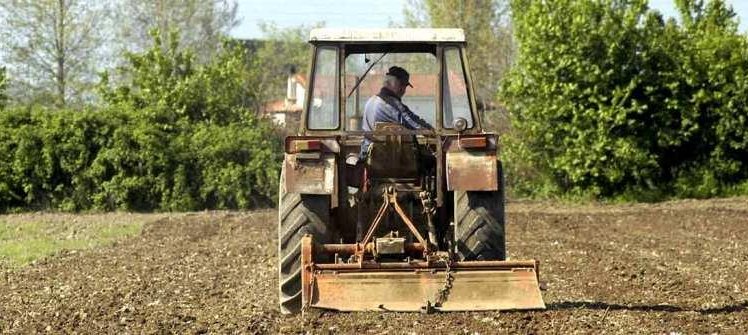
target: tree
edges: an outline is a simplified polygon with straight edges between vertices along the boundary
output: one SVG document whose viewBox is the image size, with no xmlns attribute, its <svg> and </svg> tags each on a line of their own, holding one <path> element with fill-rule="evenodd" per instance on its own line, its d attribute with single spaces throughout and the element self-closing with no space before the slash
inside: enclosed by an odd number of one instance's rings
<svg viewBox="0 0 748 335">
<path fill-rule="evenodd" d="M 0 110 L 4 109 L 7 103 L 8 98 L 7 93 L 7 79 L 6 70 L 3 66 L 1 69 L 0 67 Z"/>
<path fill-rule="evenodd" d="M 0 2 L 0 38 L 5 44 L 4 56 L 14 79 L 13 96 L 17 96 L 22 100 L 40 100 L 45 104 L 52 103 L 59 106 L 64 106 L 70 102 L 84 101 L 96 78 L 97 61 L 101 59 L 102 46 L 106 40 L 105 31 L 107 6 L 84 0 L 13 0 Z"/>
<path fill-rule="evenodd" d="M 121 29 L 117 34 L 123 50 L 139 51 L 148 50 L 151 40 L 149 31 L 155 28 L 164 33 L 178 30 L 180 38 L 179 45 L 184 48 L 189 48 L 195 51 L 199 60 L 204 61 L 211 57 L 221 45 L 221 37 L 225 35 L 240 22 L 236 19 L 237 7 L 236 1 L 229 0 L 123 0 L 118 10 L 120 16 L 124 22 L 120 25 Z"/>
<path fill-rule="evenodd" d="M 152 46 L 144 52 L 129 52 L 125 54 L 126 63 L 116 69 L 115 74 L 125 79 L 114 83 L 109 83 L 110 73 L 105 72 L 99 85 L 99 93 L 105 104 L 141 111 L 150 122 L 161 124 L 167 128 L 177 126 L 176 121 L 201 122 L 224 125 L 244 120 L 253 114 L 244 108 L 254 104 L 257 94 L 255 90 L 257 80 L 250 68 L 246 51 L 240 47 L 227 42 L 217 49 L 215 56 L 205 63 L 196 62 L 196 56 L 190 48 L 184 48 L 179 45 L 180 35 L 173 30 L 165 40 L 157 29 L 151 31 Z"/>
<path fill-rule="evenodd" d="M 435 0 L 410 0 L 404 11 L 406 26 L 419 27 L 450 28 L 464 28 L 468 44 L 467 51 L 470 61 L 470 65 L 479 105 L 484 109 L 494 103 L 499 83 L 511 65 L 514 53 L 514 47 L 509 19 L 509 8 L 507 2 L 503 0 L 477 0 L 473 1 L 451 0 L 447 1 Z"/>
<path fill-rule="evenodd" d="M 258 92 L 260 96 L 259 102 L 267 101 L 284 97 L 288 75 L 293 72 L 299 73 L 306 78 L 310 59 L 310 48 L 307 42 L 311 29 L 322 26 L 323 22 L 310 26 L 301 26 L 283 29 L 271 23 L 261 23 L 260 27 L 264 35 L 264 39 L 254 51 L 252 56 L 253 66 L 256 70 L 259 81 Z"/>
<path fill-rule="evenodd" d="M 106 108 L 117 111 L 125 111 L 128 120 L 114 131 L 111 145 L 103 149 L 91 170 L 97 180 L 101 180 L 101 192 L 96 195 L 97 206 L 117 208 L 157 208 L 173 210 L 183 210 L 201 208 L 248 208 L 272 204 L 277 187 L 279 166 L 280 140 L 273 135 L 270 123 L 256 117 L 254 111 L 246 107 L 254 104 L 256 81 L 245 48 L 226 42 L 208 62 L 197 62 L 191 49 L 179 46 L 179 34 L 173 30 L 166 39 L 156 30 L 152 30 L 152 47 L 144 51 L 126 54 L 124 64 L 117 69 L 121 81 L 110 83 L 106 73 L 99 88 Z"/>
<path fill-rule="evenodd" d="M 513 130 L 505 143 L 504 156 L 514 177 L 534 179 L 525 190 L 531 193 L 546 189 L 562 192 L 578 192 L 601 197 L 622 196 L 653 200 L 664 196 L 705 197 L 726 193 L 748 178 L 748 38 L 738 33 L 734 13 L 720 0 L 678 2 L 684 17 L 682 26 L 675 20 L 665 21 L 660 13 L 649 9 L 646 0 L 557 0 L 552 2 L 513 0 L 512 9 L 519 50 L 516 65 L 509 74 L 500 94 L 511 111 Z M 539 181 L 550 187 L 538 187 Z"/>
</svg>

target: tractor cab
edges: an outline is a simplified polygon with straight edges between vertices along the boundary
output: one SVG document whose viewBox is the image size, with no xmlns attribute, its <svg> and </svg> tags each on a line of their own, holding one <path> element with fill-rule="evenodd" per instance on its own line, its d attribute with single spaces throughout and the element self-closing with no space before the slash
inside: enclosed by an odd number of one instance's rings
<svg viewBox="0 0 748 335">
<path fill-rule="evenodd" d="M 302 134 L 338 134 L 353 135 L 361 132 L 364 107 L 368 99 L 380 92 L 386 71 L 394 65 L 409 71 L 411 84 L 402 99 L 403 103 L 440 133 L 456 133 L 455 121 L 461 118 L 465 120 L 464 131 L 471 133 L 481 133 L 480 121 L 476 112 L 475 101 L 470 85 L 470 79 L 464 50 L 465 41 L 462 29 L 406 29 L 359 30 L 316 29 L 311 33 L 310 42 L 315 48 L 312 62 L 310 88 L 302 124 Z"/>
<path fill-rule="evenodd" d="M 433 182 L 434 199 L 440 204 L 444 204 L 444 194 L 438 192 L 447 182 L 447 163 L 443 154 L 446 144 L 460 146 L 455 140 L 459 137 L 468 146 L 483 146 L 486 162 L 496 162 L 496 139 L 494 135 L 483 133 L 474 98 L 465 50 L 465 37 L 462 29 L 315 29 L 309 35 L 313 49 L 309 85 L 300 131 L 301 136 L 338 138 L 341 150 L 340 155 L 349 166 L 347 175 L 350 186 L 384 179 L 395 181 L 399 176 L 403 180 L 418 179 L 408 184 L 424 188 L 426 182 Z M 402 98 L 402 103 L 420 118 L 430 125 L 433 130 L 409 130 L 397 123 L 370 125 L 371 131 L 363 131 L 364 110 L 368 101 L 381 92 L 387 70 L 396 65 L 410 72 L 410 85 Z M 360 180 L 361 168 L 349 169 L 361 158 L 361 143 L 366 139 L 373 142 L 372 155 L 365 161 L 367 169 L 364 181 Z M 464 173 L 455 173 L 449 182 L 456 184 L 467 182 L 462 176 L 471 172 L 459 167 Z M 485 180 L 493 189 L 498 182 L 495 165 Z M 396 187 L 402 188 L 404 183 L 394 183 Z"/>
<path fill-rule="evenodd" d="M 292 314 L 308 307 L 350 311 L 364 310 L 441 311 L 545 308 L 538 287 L 538 263 L 534 261 L 506 261 L 504 221 L 504 188 L 496 135 L 484 132 L 477 111 L 465 49 L 465 37 L 462 29 L 314 29 L 309 36 L 313 51 L 304 110 L 298 136 L 287 136 L 280 186 L 279 215 L 279 270 L 281 311 Z M 382 96 L 386 73 L 394 66 L 406 69 L 411 84 L 399 100 L 407 109 L 430 126 L 415 130 L 397 121 L 363 125 L 372 118 L 364 115 L 370 101 Z"/>
</svg>

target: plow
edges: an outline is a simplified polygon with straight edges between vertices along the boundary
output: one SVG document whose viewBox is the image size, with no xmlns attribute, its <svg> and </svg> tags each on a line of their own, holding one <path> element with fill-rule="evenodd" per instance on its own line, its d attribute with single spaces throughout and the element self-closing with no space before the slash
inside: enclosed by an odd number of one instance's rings
<svg viewBox="0 0 748 335">
<path fill-rule="evenodd" d="M 453 261 L 450 253 L 432 250 L 394 199 L 394 195 L 388 194 L 382 208 L 386 209 L 391 200 L 396 211 L 420 243 L 406 243 L 404 238 L 390 236 L 377 238 L 370 242 L 379 222 L 375 219 L 362 243 L 350 244 L 322 244 L 316 245 L 311 235 L 304 236 L 301 241 L 302 283 L 302 306 L 345 311 L 419 311 L 427 313 L 435 311 L 465 311 L 521 309 L 539 309 L 546 308 L 539 293 L 538 261 Z M 386 256 L 406 256 L 402 261 L 379 262 L 378 258 Z M 317 255 L 331 257 L 334 261 L 330 263 L 314 262 Z M 349 255 L 350 262 L 343 261 Z"/>
<path fill-rule="evenodd" d="M 309 37 L 314 50 L 305 105 L 299 135 L 287 137 L 280 186 L 279 217 L 279 300 L 282 313 L 298 313 L 312 308 L 342 311 L 402 311 L 419 312 L 545 309 L 539 286 L 539 262 L 535 260 L 507 260 L 506 255 L 504 205 L 504 181 L 497 136 L 483 131 L 473 92 L 464 49 L 464 33 L 458 29 L 406 29 L 360 30 L 314 29 Z M 362 130 L 362 111 L 366 106 L 359 97 L 376 95 L 377 75 L 390 65 L 419 63 L 419 72 L 410 81 L 427 89 L 404 96 L 403 102 L 416 105 L 419 116 L 434 126 L 427 129 L 412 129 L 393 122 L 378 122 L 373 130 Z"/>
</svg>

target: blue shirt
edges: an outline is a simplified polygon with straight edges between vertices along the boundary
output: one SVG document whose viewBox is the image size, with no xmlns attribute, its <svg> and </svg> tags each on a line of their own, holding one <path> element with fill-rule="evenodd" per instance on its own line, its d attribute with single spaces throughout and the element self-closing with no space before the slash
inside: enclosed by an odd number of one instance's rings
<svg viewBox="0 0 748 335">
<path fill-rule="evenodd" d="M 378 122 L 389 122 L 399 124 L 410 130 L 433 129 L 429 124 L 414 113 L 392 92 L 386 88 L 382 88 L 379 94 L 371 97 L 365 105 L 362 128 L 365 131 L 373 131 Z M 367 152 L 371 142 L 368 138 L 364 138 L 361 148 L 359 159 L 365 159 Z"/>
<path fill-rule="evenodd" d="M 390 98 L 390 104 L 378 95 L 374 95 L 365 103 L 363 121 L 362 127 L 364 131 L 374 131 L 377 122 L 389 122 L 403 125 L 405 128 L 413 130 L 422 129 L 432 129 L 428 124 L 414 113 L 398 99 Z"/>
</svg>

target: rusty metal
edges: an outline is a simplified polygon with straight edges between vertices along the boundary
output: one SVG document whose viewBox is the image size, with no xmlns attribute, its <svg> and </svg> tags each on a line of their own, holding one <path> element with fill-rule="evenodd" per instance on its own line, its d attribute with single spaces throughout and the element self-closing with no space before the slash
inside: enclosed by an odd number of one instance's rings
<svg viewBox="0 0 748 335">
<path fill-rule="evenodd" d="M 361 248 L 360 245 L 354 244 L 324 244 L 315 249 L 318 253 L 331 254 L 352 255 L 356 253 L 358 249 L 356 248 Z M 404 252 L 407 254 L 422 254 L 425 249 L 424 245 L 417 243 L 404 243 Z M 375 247 L 374 243 L 369 243 L 362 249 L 368 253 L 373 253 Z"/>
<path fill-rule="evenodd" d="M 437 261 L 445 265 L 444 277 L 444 283 L 442 288 L 438 292 L 434 299 L 433 307 L 442 307 L 447 300 L 453 286 L 455 276 L 454 278 L 452 267 L 450 266 L 452 262 L 448 255 L 446 257 L 442 257 Z M 430 313 L 433 309 L 429 301 L 425 307 L 425 312 Z"/>
<path fill-rule="evenodd" d="M 434 222 L 434 216 L 436 211 L 435 202 L 434 202 L 430 192 L 426 191 L 419 192 L 419 197 L 422 203 L 423 208 L 423 212 L 427 219 L 427 224 L 429 241 L 433 246 L 438 246 L 437 238 L 436 233 L 436 228 Z"/>
<path fill-rule="evenodd" d="M 308 301 L 310 307 L 347 311 L 373 311 L 377 310 L 402 311 L 418 311 L 430 304 L 435 305 L 435 298 L 444 287 L 444 270 L 416 271 L 375 271 L 363 270 L 347 272 L 314 270 L 314 281 L 309 283 L 312 300 Z M 536 274 L 532 269 L 500 270 L 483 267 L 479 269 L 452 269 L 449 293 L 436 309 L 442 311 L 506 310 L 511 309 L 540 309 L 545 308 L 540 292 Z"/>
<path fill-rule="evenodd" d="M 465 191 L 497 191 L 499 186 L 497 157 L 495 151 L 459 151 L 457 152 L 447 152 L 446 157 L 446 169 L 447 189 L 450 191 L 456 190 Z"/>
<path fill-rule="evenodd" d="M 302 296 L 303 306 L 344 311 L 420 311 L 427 305 L 439 311 L 505 310 L 512 309 L 541 309 L 546 308 L 539 291 L 538 261 L 511 261 L 423 262 L 407 262 L 385 263 L 369 262 L 359 263 L 319 264 L 314 262 L 313 243 L 311 236 L 305 236 L 302 240 L 301 258 L 302 270 Z M 326 245 L 329 252 L 339 248 L 335 245 Z M 449 292 L 445 292 L 445 278 L 449 279 Z"/>
<path fill-rule="evenodd" d="M 368 230 L 363 240 L 358 244 L 361 246 L 365 246 L 371 241 L 376 230 L 389 209 L 394 209 L 411 232 L 422 245 L 424 245 L 424 254 L 429 253 L 429 247 L 426 241 L 418 231 L 413 223 L 400 206 L 397 200 L 397 192 L 392 186 L 383 193 L 383 202 Z M 363 260 L 363 249 L 358 249 L 361 251 L 356 255 L 359 256 L 359 260 Z"/>
<path fill-rule="evenodd" d="M 405 253 L 405 238 L 401 237 L 382 237 L 380 238 L 376 238 L 374 243 L 375 245 L 375 255 L 397 255 Z"/>
<path fill-rule="evenodd" d="M 378 269 L 385 270 L 405 270 L 410 271 L 427 270 L 442 270 L 447 269 L 445 265 L 438 262 L 419 261 L 409 262 L 400 262 L 384 263 L 370 261 L 372 262 L 354 263 L 324 264 L 315 264 L 315 269 L 320 270 L 342 271 L 345 270 L 358 270 L 363 269 L 374 270 Z M 468 270 L 481 269 L 485 268 L 504 271 L 518 269 L 537 269 L 537 262 L 532 259 L 527 261 L 472 261 L 452 262 L 451 268 L 458 270 Z"/>
<path fill-rule="evenodd" d="M 318 159 L 298 159 L 303 157 L 297 157 L 301 154 L 286 154 L 284 158 L 284 185 L 286 192 L 290 193 L 311 194 L 334 194 L 337 189 L 336 160 L 334 154 L 324 154 Z"/>
<path fill-rule="evenodd" d="M 477 148 L 486 148 L 488 144 L 486 137 L 463 137 L 465 138 L 460 138 L 458 142 L 460 147 L 464 149 Z"/>
<path fill-rule="evenodd" d="M 300 142 L 304 143 L 310 141 L 319 141 L 319 147 L 309 148 L 306 149 L 318 150 L 323 152 L 332 153 L 340 153 L 341 148 L 337 137 L 304 136 L 286 136 L 284 144 L 285 152 L 290 154 L 299 152 L 306 147 L 302 146 L 298 147 L 296 142 Z"/>
<path fill-rule="evenodd" d="M 302 308 L 306 309 L 310 307 L 310 302 L 313 301 L 312 292 L 312 288 L 314 285 L 314 278 L 312 270 L 313 264 L 313 239 L 311 235 L 302 236 L 301 243 L 301 273 L 302 291 L 301 289 L 302 297 Z"/>
</svg>

